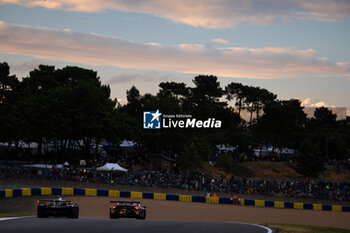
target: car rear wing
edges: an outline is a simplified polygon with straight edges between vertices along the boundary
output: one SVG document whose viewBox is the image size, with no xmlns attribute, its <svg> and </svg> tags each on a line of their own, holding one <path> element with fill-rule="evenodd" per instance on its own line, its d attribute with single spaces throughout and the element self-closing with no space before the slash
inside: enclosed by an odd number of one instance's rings
<svg viewBox="0 0 350 233">
<path fill-rule="evenodd" d="M 39 199 L 38 201 L 37 199 L 37 204 L 42 203 L 51 203 L 55 201 L 56 200 L 51 200 Z M 73 200 L 61 200 L 61 202 L 72 203 L 73 203 Z"/>
<path fill-rule="evenodd" d="M 140 204 L 140 202 L 134 201 L 110 201 L 110 203 L 135 203 Z"/>
</svg>

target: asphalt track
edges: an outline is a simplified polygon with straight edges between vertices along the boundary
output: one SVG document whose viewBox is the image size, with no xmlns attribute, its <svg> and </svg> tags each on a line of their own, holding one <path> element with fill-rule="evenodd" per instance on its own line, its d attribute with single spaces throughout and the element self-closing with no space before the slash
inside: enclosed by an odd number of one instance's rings
<svg viewBox="0 0 350 233">
<path fill-rule="evenodd" d="M 148 233 L 218 233 L 270 233 L 273 231 L 268 228 L 259 225 L 238 223 L 219 223 L 172 221 L 141 220 L 127 219 L 105 219 L 83 218 L 76 219 L 58 218 L 49 218 L 45 219 L 33 217 L 27 217 L 23 218 L 16 218 L 3 221 L 0 221 L 0 233 L 16 233 L 20 232 L 31 233 L 84 233 L 133 233 L 137 232 Z"/>
</svg>

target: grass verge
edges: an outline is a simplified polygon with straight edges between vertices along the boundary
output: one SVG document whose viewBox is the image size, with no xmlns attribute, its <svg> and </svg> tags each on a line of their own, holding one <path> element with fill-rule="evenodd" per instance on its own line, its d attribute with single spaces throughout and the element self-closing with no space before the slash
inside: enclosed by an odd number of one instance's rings
<svg viewBox="0 0 350 233">
<path fill-rule="evenodd" d="M 264 224 L 265 226 L 279 230 L 278 231 L 278 233 L 350 233 L 350 230 L 346 229 L 329 227 L 313 226 L 302 225 L 284 224 Z"/>
</svg>

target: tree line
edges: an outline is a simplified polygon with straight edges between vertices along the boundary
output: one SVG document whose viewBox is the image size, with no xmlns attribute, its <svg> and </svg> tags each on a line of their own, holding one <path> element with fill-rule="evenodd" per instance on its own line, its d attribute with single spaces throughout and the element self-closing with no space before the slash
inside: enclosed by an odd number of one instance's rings
<svg viewBox="0 0 350 233">
<path fill-rule="evenodd" d="M 16 145 L 6 153 L 2 153 L 2 159 L 13 159 L 17 154 L 19 142 L 34 142 L 38 143 L 37 158 L 40 158 L 43 148 L 49 144 L 54 147 L 51 151 L 54 160 L 77 160 L 81 158 L 91 159 L 97 152 L 98 143 L 104 140 L 117 144 L 124 139 L 132 140 L 141 145 L 141 154 L 150 154 L 179 155 L 181 169 L 185 171 L 200 169 L 204 162 L 211 160 L 216 154 L 218 145 L 230 145 L 236 147 L 235 153 L 251 154 L 253 148 L 258 148 L 264 145 L 271 145 L 276 148 L 294 148 L 299 150 L 299 155 L 295 159 L 296 169 L 303 174 L 310 176 L 318 173 L 324 169 L 324 163 L 329 159 L 343 160 L 349 158 L 350 150 L 350 119 L 336 121 L 336 115 L 326 108 L 317 108 L 314 118 L 308 119 L 298 99 L 278 100 L 277 95 L 263 88 L 250 86 L 233 82 L 222 88 L 217 77 L 212 75 L 199 75 L 193 78 L 193 88 L 184 83 L 172 82 L 160 82 L 158 93 L 141 95 L 137 87 L 133 86 L 127 91 L 127 103 L 122 105 L 116 100 L 111 99 L 109 85 L 102 84 L 97 72 L 79 67 L 66 67 L 58 70 L 53 66 L 42 65 L 29 72 L 29 76 L 20 80 L 10 73 L 9 65 L 4 61 L 0 66 L 0 141 Z M 164 114 L 189 114 L 198 119 L 216 118 L 222 120 L 222 127 L 218 129 L 179 129 L 143 130 L 143 111 L 154 111 L 158 109 Z M 250 117 L 246 120 L 241 118 L 242 111 L 247 111 Z"/>
</svg>

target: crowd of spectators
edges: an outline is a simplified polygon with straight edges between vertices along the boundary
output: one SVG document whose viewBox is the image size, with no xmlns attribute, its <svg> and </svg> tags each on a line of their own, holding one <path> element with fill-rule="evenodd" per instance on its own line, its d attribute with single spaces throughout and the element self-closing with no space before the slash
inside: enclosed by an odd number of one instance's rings
<svg viewBox="0 0 350 233">
<path fill-rule="evenodd" d="M 15 179 L 19 178 L 30 179 L 40 179 L 70 181 L 83 182 L 93 182 L 124 185 L 133 185 L 151 187 L 158 187 L 165 188 L 169 187 L 188 190 L 196 190 L 214 193 L 229 193 L 233 195 L 246 194 L 285 197 L 315 199 L 338 201 L 350 201 L 350 182 L 334 182 L 324 181 L 320 179 L 312 180 L 299 179 L 301 180 L 291 179 L 279 180 L 268 178 L 264 179 L 242 178 L 236 178 L 226 179 L 222 177 L 213 178 L 203 174 L 188 176 L 177 174 L 170 174 L 166 172 L 145 170 L 137 173 L 129 172 L 99 172 L 93 169 L 66 167 L 62 169 L 53 168 L 49 169 L 42 169 L 19 166 L 9 166 L 3 164 L 0 168 L 0 179 Z"/>
</svg>

